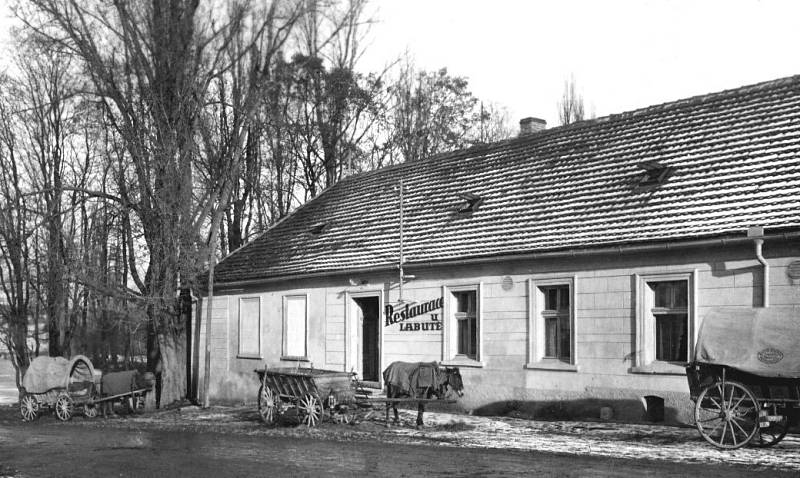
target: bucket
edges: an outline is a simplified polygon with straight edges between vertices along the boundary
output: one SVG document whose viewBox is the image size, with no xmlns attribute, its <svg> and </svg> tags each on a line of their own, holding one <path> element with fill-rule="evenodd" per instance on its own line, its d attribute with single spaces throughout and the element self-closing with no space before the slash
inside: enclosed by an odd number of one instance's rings
<svg viewBox="0 0 800 478">
<path fill-rule="evenodd" d="M 664 399 L 661 397 L 653 395 L 643 396 L 642 399 L 645 410 L 645 420 L 652 422 L 664 422 Z"/>
</svg>

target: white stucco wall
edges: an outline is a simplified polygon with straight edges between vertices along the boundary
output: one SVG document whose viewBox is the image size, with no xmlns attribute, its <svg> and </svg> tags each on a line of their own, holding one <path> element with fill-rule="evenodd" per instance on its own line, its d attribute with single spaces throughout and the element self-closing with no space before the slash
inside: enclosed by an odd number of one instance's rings
<svg viewBox="0 0 800 478">
<path fill-rule="evenodd" d="M 519 262 L 496 262 L 484 264 L 408 270 L 417 277 L 404 286 L 404 298 L 424 302 L 441 297 L 447 287 L 480 284 L 480 364 L 461 364 L 467 392 L 460 404 L 465 409 L 492 412 L 514 407 L 538 409 L 553 407 L 583 414 L 599 413 L 599 406 L 611 406 L 619 419 L 636 420 L 643 418 L 642 396 L 655 395 L 665 398 L 666 420 L 691 422 L 687 380 L 678 366 L 669 373 L 635 373 L 637 334 L 636 277 L 649 274 L 688 273 L 694 278 L 696 292 L 693 309 L 698 321 L 707 311 L 720 306 L 749 308 L 761 305 L 762 269 L 749 246 L 726 247 L 712 249 Z M 353 319 L 348 307 L 353 296 L 374 294 L 381 297 L 381 306 L 396 303 L 398 296 L 396 277 L 388 275 L 362 274 L 299 281 L 273 282 L 244 289 L 220 289 L 214 299 L 212 322 L 212 398 L 255 401 L 257 386 L 253 369 L 265 366 L 311 366 L 336 370 L 352 370 L 352 339 L 348 342 L 348 321 Z M 531 313 L 530 299 L 531 281 L 570 277 L 574 280 L 575 370 L 547 370 L 529 367 Z M 400 324 L 384 325 L 381 317 L 381 370 L 394 360 L 426 361 L 450 359 L 442 331 L 400 331 Z M 308 294 L 308 347 L 307 362 L 281 361 L 283 296 L 298 294 Z M 800 257 L 796 245 L 768 243 L 763 250 L 770 263 L 770 306 L 789 310 L 800 305 L 800 283 L 787 277 L 787 265 Z M 261 301 L 261 352 L 259 358 L 238 358 L 238 302 L 241 297 L 259 297 Z M 199 306 L 201 328 L 198 361 L 203 365 L 205 301 Z M 430 321 L 429 313 L 406 322 Z M 502 288 L 505 277 L 511 277 L 511 290 Z M 448 313 L 448 300 L 444 308 L 437 313 Z"/>
</svg>

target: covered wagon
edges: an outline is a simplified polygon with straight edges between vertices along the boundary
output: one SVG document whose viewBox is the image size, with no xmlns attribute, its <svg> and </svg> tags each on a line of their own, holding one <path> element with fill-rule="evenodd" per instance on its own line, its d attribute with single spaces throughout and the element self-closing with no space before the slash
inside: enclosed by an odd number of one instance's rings
<svg viewBox="0 0 800 478">
<path fill-rule="evenodd" d="M 33 360 L 24 375 L 20 392 L 20 412 L 23 420 L 28 421 L 34 420 L 44 406 L 53 408 L 58 418 L 65 421 L 70 419 L 76 407 L 82 406 L 84 413 L 88 416 L 96 416 L 97 412 L 93 398 L 96 391 L 94 369 L 89 359 L 81 355 L 70 358 L 40 356 Z"/>
<path fill-rule="evenodd" d="M 757 446 L 773 446 L 783 439 L 792 423 L 796 422 L 800 405 L 800 309 L 725 309 L 712 312 L 704 317 L 698 336 L 694 359 L 686 369 L 691 396 L 695 403 L 694 417 L 697 429 L 705 440 L 719 448 L 738 448 L 749 444 Z"/>
</svg>

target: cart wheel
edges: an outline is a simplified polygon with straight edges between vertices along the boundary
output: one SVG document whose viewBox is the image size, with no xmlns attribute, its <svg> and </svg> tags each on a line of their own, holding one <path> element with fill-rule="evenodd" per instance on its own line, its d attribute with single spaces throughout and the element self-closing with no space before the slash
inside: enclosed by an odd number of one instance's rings
<svg viewBox="0 0 800 478">
<path fill-rule="evenodd" d="M 309 427 L 313 427 L 317 426 L 322 416 L 322 409 L 320 401 L 314 395 L 307 395 L 299 400 L 298 404 L 297 404 L 298 418 L 301 424 L 304 424 Z"/>
<path fill-rule="evenodd" d="M 278 406 L 276 402 L 276 395 L 270 387 L 262 385 L 259 390 L 258 403 L 258 410 L 262 421 L 267 424 L 274 424 L 275 422 L 278 411 Z"/>
<path fill-rule="evenodd" d="M 98 409 L 97 405 L 92 403 L 92 404 L 87 403 L 83 405 L 83 412 L 85 417 L 90 418 L 95 418 L 98 414 Z"/>
<path fill-rule="evenodd" d="M 743 384 L 731 380 L 710 385 L 702 390 L 697 399 L 695 406 L 695 420 L 697 429 L 703 438 L 714 446 L 724 449 L 735 449 L 744 446 L 755 436 L 759 429 L 759 405 L 751 391 Z"/>
<path fill-rule="evenodd" d="M 38 416 L 39 406 L 38 402 L 32 394 L 25 393 L 20 402 L 20 411 L 23 421 L 29 422 L 35 420 Z"/>
<path fill-rule="evenodd" d="M 771 421 L 768 427 L 761 428 L 751 442 L 753 446 L 765 448 L 773 446 L 780 442 L 786 435 L 788 431 L 788 417 L 784 414 L 780 421 L 772 422 Z"/>
<path fill-rule="evenodd" d="M 73 402 L 70 396 L 66 393 L 62 392 L 58 396 L 56 400 L 55 407 L 55 411 L 58 418 L 62 421 L 67 421 L 71 419 L 73 412 Z"/>
</svg>

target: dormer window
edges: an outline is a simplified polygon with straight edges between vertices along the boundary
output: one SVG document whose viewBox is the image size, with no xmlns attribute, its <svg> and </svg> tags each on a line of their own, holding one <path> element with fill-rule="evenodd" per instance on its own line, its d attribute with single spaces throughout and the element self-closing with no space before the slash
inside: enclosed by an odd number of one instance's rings
<svg viewBox="0 0 800 478">
<path fill-rule="evenodd" d="M 643 188 L 654 187 L 662 184 L 671 176 L 675 169 L 658 161 L 644 161 L 636 165 L 641 169 L 645 171 L 637 177 L 636 187 Z"/>
<path fill-rule="evenodd" d="M 310 227 L 309 232 L 312 234 L 317 235 L 321 234 L 328 225 L 329 224 L 325 222 L 321 222 L 315 224 Z"/>
<path fill-rule="evenodd" d="M 484 198 L 477 195 L 469 192 L 459 193 L 457 196 L 465 201 L 465 203 L 459 206 L 458 211 L 460 213 L 471 213 L 477 211 L 484 202 Z"/>
</svg>

